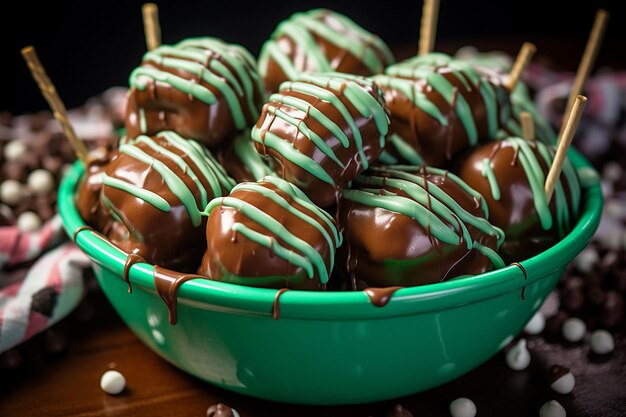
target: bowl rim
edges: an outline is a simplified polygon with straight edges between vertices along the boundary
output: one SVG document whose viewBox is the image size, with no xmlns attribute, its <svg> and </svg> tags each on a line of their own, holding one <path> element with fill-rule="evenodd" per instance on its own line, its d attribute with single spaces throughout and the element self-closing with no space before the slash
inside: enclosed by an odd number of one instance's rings
<svg viewBox="0 0 626 417">
<path fill-rule="evenodd" d="M 343 320 L 378 319 L 423 313 L 458 307 L 462 305 L 477 302 L 512 292 L 521 291 L 527 286 L 556 272 L 565 267 L 587 244 L 597 229 L 602 212 L 603 200 L 599 176 L 588 161 L 576 150 L 570 149 L 569 156 L 578 173 L 585 169 L 585 178 L 581 178 L 583 193 L 581 214 L 577 223 L 570 233 L 552 247 L 535 256 L 520 262 L 526 275 L 519 266 L 512 265 L 482 274 L 457 278 L 449 281 L 419 286 L 402 288 L 396 291 L 384 307 L 376 307 L 364 291 L 331 291 L 325 292 L 290 290 L 280 294 L 280 319 Z M 206 309 L 240 314 L 272 317 L 275 301 L 279 290 L 244 286 L 205 279 L 194 279 L 181 284 L 178 293 L 178 305 L 184 304 Z M 121 280 L 127 254 L 111 244 L 95 231 L 84 229 L 75 236 L 76 245 L 100 267 L 108 269 Z M 74 194 L 84 171 L 83 162 L 77 161 L 63 179 L 59 190 L 58 199 L 59 211 L 66 231 L 71 238 L 77 229 L 87 226 L 76 210 Z M 158 298 L 154 283 L 153 266 L 146 263 L 137 263 L 130 268 L 129 277 L 132 286 L 151 293 Z"/>
</svg>

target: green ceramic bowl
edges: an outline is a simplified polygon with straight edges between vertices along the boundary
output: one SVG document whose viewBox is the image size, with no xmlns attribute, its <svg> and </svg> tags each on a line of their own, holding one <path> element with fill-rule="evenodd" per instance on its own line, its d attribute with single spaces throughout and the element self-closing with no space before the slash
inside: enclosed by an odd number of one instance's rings
<svg viewBox="0 0 626 417">
<path fill-rule="evenodd" d="M 586 179 L 581 218 L 573 231 L 554 247 L 521 263 L 527 272 L 526 280 L 520 268 L 514 266 L 476 276 L 398 290 L 385 307 L 375 307 L 364 292 L 322 292 L 289 291 L 280 297 L 280 318 L 274 321 L 272 313 L 276 290 L 254 288 L 204 280 L 190 280 L 180 287 L 178 303 L 178 324 L 169 325 L 167 307 L 156 292 L 153 280 L 153 265 L 135 264 L 129 272 L 134 291 L 129 294 L 122 276 L 126 255 L 86 229 L 77 235 L 77 244 L 93 261 L 99 284 L 115 309 L 135 334 L 154 351 L 184 371 L 223 388 L 256 397 L 284 402 L 306 404 L 350 404 L 370 402 L 408 395 L 434 387 L 458 377 L 485 362 L 516 336 L 554 287 L 567 265 L 586 245 L 596 230 L 602 212 L 602 196 L 597 176 L 581 155 L 572 150 L 571 159 Z M 84 168 L 77 163 L 64 180 L 59 193 L 59 206 L 66 230 L 70 236 L 84 223 L 76 211 L 73 195 Z"/>
</svg>

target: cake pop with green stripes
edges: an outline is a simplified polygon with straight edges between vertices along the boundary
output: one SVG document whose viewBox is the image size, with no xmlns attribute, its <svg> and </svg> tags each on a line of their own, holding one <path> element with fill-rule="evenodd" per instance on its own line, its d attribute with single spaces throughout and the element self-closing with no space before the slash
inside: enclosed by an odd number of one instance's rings
<svg viewBox="0 0 626 417">
<path fill-rule="evenodd" d="M 257 182 L 243 182 L 234 187 L 230 195 L 212 200 L 204 212 L 208 217 L 206 231 L 207 249 L 198 272 L 214 280 L 256 287 L 310 290 L 325 290 L 329 284 L 330 275 L 335 263 L 336 249 L 342 242 L 333 218 L 323 210 L 314 205 L 308 197 L 294 185 L 275 176 L 268 176 Z"/>
<path fill-rule="evenodd" d="M 91 182 L 92 187 L 80 189 L 84 193 L 95 193 L 96 198 L 87 198 L 79 193 L 78 203 L 97 204 L 97 208 L 78 205 L 80 213 L 99 213 L 100 219 L 86 218 L 87 222 L 107 236 L 111 242 L 126 252 L 139 256 L 153 264 L 180 271 L 195 271 L 205 249 L 204 235 L 206 219 L 203 215 L 205 207 L 213 198 L 227 195 L 235 184 L 206 148 L 194 141 L 184 139 L 172 131 L 163 131 L 154 136 L 141 135 L 134 139 L 121 144 L 118 150 L 113 153 L 109 162 L 100 169 L 93 171 L 86 180 Z"/>
<path fill-rule="evenodd" d="M 528 141 L 514 136 L 499 141 L 490 143 L 474 150 L 460 168 L 459 175 L 466 183 L 484 196 L 484 200 L 489 208 L 491 222 L 505 231 L 506 238 L 501 251 L 506 261 L 520 261 L 539 253 L 553 245 L 569 233 L 578 218 L 581 198 L 581 189 L 575 169 L 569 160 L 565 161 L 551 200 L 547 200 L 544 189 L 547 174 L 554 158 L 554 148 L 537 141 Z"/>
<path fill-rule="evenodd" d="M 389 48 L 379 37 L 365 30 L 346 16 L 327 9 L 315 9 L 309 11 L 296 13 L 279 24 L 270 38 L 263 45 L 259 58 L 259 69 L 269 93 L 275 93 L 282 82 L 296 79 L 300 73 L 339 72 L 366 76 L 384 72 L 384 68 L 394 62 L 394 58 Z"/>
<path fill-rule="evenodd" d="M 498 139 L 514 136 L 522 137 L 522 129 L 519 115 L 523 112 L 528 112 L 532 117 L 535 128 L 536 139 L 542 142 L 550 145 L 554 145 L 556 141 L 556 133 L 550 124 L 538 110 L 532 99 L 528 86 L 523 81 L 518 81 L 511 92 L 510 96 L 511 108 L 510 117 L 504 121 L 497 135 Z M 465 47 L 458 50 L 455 55 L 456 59 L 462 60 L 467 62 L 474 66 L 479 70 L 489 70 L 494 71 L 506 80 L 507 80 L 511 70 L 513 62 L 512 58 L 502 52 L 495 51 L 489 52 L 480 52 L 472 47 Z"/>
<path fill-rule="evenodd" d="M 265 96 L 254 58 L 245 48 L 215 38 L 205 37 L 186 39 L 174 45 L 163 45 L 144 54 L 141 65 L 131 73 L 129 81 L 130 85 L 125 120 L 128 135 L 133 138 L 139 135 L 152 135 L 163 130 L 175 131 L 183 137 L 196 140 L 208 147 L 212 147 L 224 141 L 233 139 L 257 120 Z"/>
<path fill-rule="evenodd" d="M 278 176 L 298 186 L 315 203 L 323 208 L 332 207 L 338 200 L 343 188 L 378 157 L 385 145 L 390 122 L 382 94 L 378 86 L 368 79 L 360 76 L 336 73 L 319 74 L 301 74 L 297 80 L 284 82 L 277 93 L 270 96 L 257 123 L 252 130 L 252 137 L 260 154 L 269 157 Z"/>
<path fill-rule="evenodd" d="M 463 275 L 473 275 L 505 266 L 497 251 L 505 238 L 502 230 L 492 225 L 488 219 L 488 209 L 481 195 L 472 189 L 454 174 L 440 169 L 422 166 L 391 166 L 372 168 L 357 178 L 350 189 L 345 190 L 339 212 L 339 222 L 343 233 L 344 241 L 338 252 L 338 263 L 345 272 L 346 287 L 356 290 L 368 287 L 414 286 L 444 281 Z"/>
<path fill-rule="evenodd" d="M 504 120 L 508 120 L 510 109 L 508 91 L 502 84 L 502 79 L 495 72 L 479 71 L 470 64 L 453 58 L 443 53 L 430 53 L 398 63 L 387 68 L 384 75 L 374 76 L 373 80 L 382 87 L 391 114 L 392 126 L 389 143 L 380 161 L 386 164 L 409 163 L 415 165 L 425 164 L 433 166 L 444 166 L 459 154 L 482 141 L 495 138 Z"/>
</svg>

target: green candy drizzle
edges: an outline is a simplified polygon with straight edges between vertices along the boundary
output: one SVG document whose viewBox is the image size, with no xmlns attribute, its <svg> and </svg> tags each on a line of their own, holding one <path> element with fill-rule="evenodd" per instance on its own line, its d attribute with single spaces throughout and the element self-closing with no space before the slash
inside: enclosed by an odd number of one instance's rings
<svg viewBox="0 0 626 417">
<path fill-rule="evenodd" d="M 485 158 L 483 161 L 482 173 L 481 171 L 482 176 L 487 178 L 492 192 L 492 196 L 495 201 L 499 201 L 501 197 L 501 193 L 493 167 L 489 158 Z"/>
<path fill-rule="evenodd" d="M 537 158 L 542 158 L 545 163 L 550 166 L 555 155 L 546 144 L 536 141 L 531 143 L 521 138 L 515 137 L 507 137 L 504 141 L 513 146 L 518 154 L 517 157 L 527 177 L 533 195 L 534 205 L 543 230 L 550 230 L 554 222 L 544 191 L 545 174 Z M 562 174 L 566 179 L 572 202 L 573 213 L 571 213 L 564 189 L 561 180 L 557 182 L 554 195 L 556 210 L 557 227 L 561 237 L 565 235 L 569 229 L 570 219 L 577 218 L 581 197 L 580 184 L 574 168 L 570 161 L 566 160 L 563 166 Z M 494 199 L 499 200 L 494 196 L 499 193 L 499 185 L 488 158 L 483 163 L 483 173 L 486 172 Z M 535 149 L 539 155 L 535 154 Z M 493 176 L 493 181 L 489 176 Z"/>
<path fill-rule="evenodd" d="M 111 177 L 103 173 L 102 174 L 103 184 L 115 188 L 122 190 L 150 204 L 161 211 L 169 212 L 171 208 L 169 203 L 161 196 L 153 192 L 140 187 L 134 184 L 132 184 L 120 179 Z"/>
<path fill-rule="evenodd" d="M 200 192 L 201 198 L 200 204 L 203 208 L 208 202 L 207 191 L 189 164 L 179 155 L 161 146 L 152 138 L 145 136 L 140 136 L 132 141 L 121 144 L 119 151 L 134 158 L 156 170 L 162 177 L 167 186 L 181 202 L 186 209 L 193 225 L 197 227 L 201 224 L 201 216 L 202 212 L 193 193 L 179 176 L 170 169 L 165 163 L 142 150 L 137 145 L 143 143 L 160 156 L 171 160 L 194 181 Z M 223 170 L 210 154 L 193 141 L 186 140 L 173 132 L 166 131 L 155 135 L 163 138 L 173 146 L 181 150 L 184 155 L 188 156 L 207 181 L 212 186 L 213 195 L 217 197 L 222 195 L 222 187 L 229 191 L 235 184 L 234 180 L 227 176 Z M 136 188 L 126 190 L 139 198 L 143 199 L 158 208 L 164 207 L 163 203 L 157 201 L 150 191 L 143 190 L 147 193 L 139 193 L 137 186 L 132 186 Z M 117 188 L 120 188 L 120 184 L 116 184 Z"/>
<path fill-rule="evenodd" d="M 263 181 L 273 184 L 282 191 L 292 196 L 295 201 L 302 206 L 315 213 L 324 221 L 333 232 L 335 239 L 337 243 L 337 247 L 341 246 L 344 237 L 338 232 L 332 217 L 329 213 L 321 209 L 312 202 L 306 194 L 293 184 L 277 177 L 273 175 L 270 175 L 263 178 Z"/>
<path fill-rule="evenodd" d="M 379 207 L 411 217 L 439 241 L 450 244 L 458 244 L 464 241 L 468 250 L 475 249 L 487 256 L 495 267 L 501 267 L 505 265 L 496 252 L 472 240 L 466 225 L 470 224 L 485 234 L 496 238 L 498 248 L 504 240 L 504 232 L 487 221 L 486 203 L 481 202 L 485 218 L 473 215 L 459 205 L 455 200 L 436 185 L 423 176 L 410 173 L 405 171 L 415 171 L 417 167 L 403 166 L 393 166 L 385 168 L 373 168 L 370 175 L 360 175 L 357 180 L 360 184 L 376 186 L 378 188 L 370 188 L 362 187 L 344 192 L 344 198 L 372 207 Z M 442 170 L 427 167 L 423 168 L 427 174 L 447 175 L 448 179 L 457 183 L 474 198 L 481 197 L 459 178 Z M 400 196 L 391 191 L 384 190 L 385 184 L 400 190 L 406 193 L 409 197 Z"/>
<path fill-rule="evenodd" d="M 152 62 L 167 69 L 186 72 L 192 74 L 217 90 L 225 99 L 231 112 L 235 125 L 239 129 L 245 129 L 248 124 L 240 99 L 245 102 L 252 119 L 258 118 L 259 110 L 254 102 L 255 91 L 258 96 L 262 96 L 263 89 L 259 76 L 256 72 L 254 58 L 243 47 L 228 44 L 218 39 L 209 37 L 187 39 L 173 46 L 164 45 L 144 54 L 143 63 Z M 171 72 L 141 65 L 131 73 L 129 84 L 139 90 L 146 90 L 149 80 L 155 80 L 169 85 L 209 105 L 216 104 L 217 98 L 212 91 L 194 80 L 189 80 Z M 142 133 L 146 130 L 142 127 Z"/>
<path fill-rule="evenodd" d="M 316 75 L 303 74 L 300 81 L 287 81 L 281 85 L 280 93 L 272 95 L 266 109 L 268 113 L 294 126 L 299 132 L 310 140 L 328 157 L 343 168 L 344 164 L 337 158 L 335 153 L 317 133 L 308 128 L 305 122 L 305 117 L 310 117 L 322 125 L 339 140 L 343 147 L 350 147 L 350 140 L 339 125 L 331 120 L 312 104 L 305 100 L 287 95 L 291 90 L 314 97 L 329 103 L 341 114 L 348 125 L 363 168 L 367 169 L 369 164 L 365 155 L 360 131 L 355 119 L 339 97 L 342 93 L 364 118 L 373 119 L 380 135 L 380 143 L 383 147 L 389 127 L 389 119 L 382 104 L 365 89 L 375 87 L 371 81 L 361 77 L 337 73 Z M 321 166 L 311 158 L 301 153 L 289 142 L 262 127 L 254 126 L 251 133 L 253 140 L 277 151 L 283 156 L 324 182 L 334 186 L 335 182 Z M 300 120 L 279 108 L 278 104 L 298 110 L 306 114 Z"/>
<path fill-rule="evenodd" d="M 289 79 L 296 79 L 301 73 L 295 63 L 279 45 L 277 39 L 285 36 L 291 39 L 305 55 L 307 63 L 314 63 L 314 71 L 319 72 L 326 72 L 334 70 L 333 65 L 323 53 L 315 37 L 322 38 L 327 42 L 347 51 L 352 55 L 361 60 L 371 73 L 381 73 L 387 64 L 394 62 L 393 55 L 385 43 L 378 37 L 368 32 L 348 18 L 340 14 L 322 9 L 317 9 L 306 12 L 296 13 L 279 24 L 269 40 L 263 45 L 259 59 L 259 72 L 266 77 L 270 58 L 274 60 Z M 349 33 L 357 37 L 349 36 L 322 21 L 325 15 L 338 22 Z M 382 54 L 382 59 L 378 54 Z"/>
<path fill-rule="evenodd" d="M 320 180 L 334 186 L 335 182 L 333 179 L 316 161 L 294 148 L 292 144 L 286 141 L 282 138 L 268 131 L 263 132 L 255 126 L 252 130 L 251 133 L 252 138 L 257 142 L 261 143 L 265 146 L 274 149 L 284 157 L 296 164 Z"/>
<path fill-rule="evenodd" d="M 449 125 L 449 121 L 436 104 L 431 101 L 423 91 L 431 88 L 444 98 L 448 105 L 454 105 L 454 110 L 466 132 L 470 145 L 476 145 L 479 138 L 476 124 L 470 107 L 465 98 L 443 75 L 438 72 L 438 68 L 446 66 L 467 91 L 477 89 L 485 106 L 488 131 L 489 136 L 493 138 L 497 137 L 499 124 L 498 113 L 498 99 L 496 90 L 490 82 L 470 64 L 453 58 L 448 55 L 440 53 L 431 53 L 423 56 L 419 56 L 391 66 L 386 69 L 385 74 L 372 77 L 374 81 L 382 87 L 392 89 L 405 96 L 419 109 L 434 119 L 444 127 Z M 417 160 L 423 159 L 403 138 L 398 137 L 391 140 L 391 145 L 395 147 L 400 157 L 406 161 L 415 164 L 419 164 Z M 425 81 L 423 85 L 415 81 Z"/>
<path fill-rule="evenodd" d="M 292 214 L 314 227 L 323 235 L 331 249 L 330 264 L 330 270 L 332 270 L 334 266 L 334 252 L 332 249 L 337 248 L 333 240 L 324 227 L 320 224 L 318 220 L 297 209 L 288 201 L 272 190 L 255 183 L 242 183 L 235 187 L 233 191 L 242 190 L 250 191 L 258 193 L 274 202 Z M 335 237 L 334 241 L 336 242 L 337 238 Z"/>
<path fill-rule="evenodd" d="M 235 153 L 246 167 L 249 169 L 255 179 L 259 180 L 266 176 L 271 174 L 272 170 L 266 165 L 254 147 L 254 143 L 250 140 L 249 131 L 244 134 L 239 135 L 235 138 L 233 146 Z"/>
<path fill-rule="evenodd" d="M 310 279 L 314 278 L 314 270 L 316 270 L 321 283 L 327 284 L 329 276 L 323 257 L 317 250 L 307 242 L 293 234 L 278 221 L 260 209 L 244 201 L 231 197 L 223 197 L 212 200 L 207 206 L 204 213 L 210 216 L 211 211 L 218 206 L 232 207 L 238 210 L 251 220 L 261 225 L 272 233 L 278 236 L 288 244 L 306 256 L 297 255 L 281 246 L 273 239 L 254 231 L 242 224 L 233 224 L 233 229 L 259 244 L 266 247 L 280 257 L 304 269 Z M 273 191 L 254 183 L 240 183 L 232 191 L 245 190 L 260 193 L 318 229 L 329 243 L 331 258 L 330 264 L 334 266 L 334 250 L 340 242 L 334 244 L 329 234 L 319 223 L 318 219 L 313 218 L 295 208 L 285 199 Z M 280 189 L 288 194 L 298 203 L 302 202 L 304 207 L 308 208 L 313 205 L 308 198 L 303 199 L 303 194 L 294 192 L 295 186 L 275 177 L 265 177 L 272 183 L 281 183 Z M 326 216 L 319 216 L 320 209 L 314 208 L 313 212 L 323 220 Z M 331 229 L 335 237 L 339 234 L 333 225 Z"/>
<path fill-rule="evenodd" d="M 416 220 L 434 236 L 442 242 L 450 244 L 459 244 L 461 241 L 460 237 L 442 221 L 424 206 L 410 199 L 405 197 L 387 194 L 383 195 L 361 190 L 346 190 L 343 195 L 345 199 L 373 207 L 379 207 L 408 216 Z"/>
</svg>

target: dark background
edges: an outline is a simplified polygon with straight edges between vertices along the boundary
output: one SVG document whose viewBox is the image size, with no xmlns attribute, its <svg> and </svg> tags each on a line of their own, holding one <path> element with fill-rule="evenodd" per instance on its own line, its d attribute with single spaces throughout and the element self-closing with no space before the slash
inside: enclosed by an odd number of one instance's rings
<svg viewBox="0 0 626 417">
<path fill-rule="evenodd" d="M 141 17 L 141 1 L 97 2 L 47 2 L 41 5 L 23 0 L 2 13 L 5 22 L 0 27 L 0 56 L 2 60 L 0 74 L 4 87 L 0 96 L 0 109 L 18 113 L 35 111 L 47 108 L 19 53 L 21 47 L 33 44 L 68 108 L 81 105 L 86 99 L 114 85 L 125 85 L 130 72 L 139 62 L 145 47 Z M 609 65 L 626 68 L 626 8 L 625 1 L 571 1 L 529 0 L 523 1 L 441 0 L 439 20 L 437 50 L 452 51 L 463 45 L 473 44 L 515 52 L 523 40 L 535 41 L 540 56 L 553 58 L 553 62 L 562 69 L 575 71 L 576 63 L 570 58 L 581 55 L 597 9 L 604 6 L 611 14 L 606 39 L 598 60 L 598 67 Z M 319 7 L 329 7 L 347 15 L 367 29 L 379 35 L 396 51 L 403 55 L 414 53 L 417 47 L 422 2 L 375 1 L 295 1 L 285 2 L 259 1 L 249 4 L 238 0 L 214 1 L 158 1 L 164 43 L 173 43 L 187 36 L 211 35 L 246 46 L 256 55 L 261 45 L 280 21 L 296 11 Z"/>
</svg>

